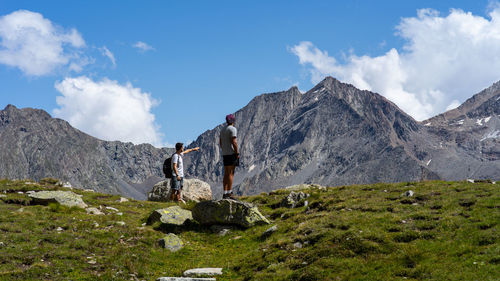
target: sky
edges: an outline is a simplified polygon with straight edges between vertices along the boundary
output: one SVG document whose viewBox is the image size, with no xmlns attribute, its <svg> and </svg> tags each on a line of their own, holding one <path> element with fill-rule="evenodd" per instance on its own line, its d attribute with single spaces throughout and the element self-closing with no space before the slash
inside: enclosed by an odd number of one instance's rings
<svg viewBox="0 0 500 281">
<path fill-rule="evenodd" d="M 385 1 L 354 0 L 350 1 L 133 1 L 57 1 L 0 0 L 0 110 L 11 103 L 19 108 L 29 107 L 43 109 L 54 117 L 63 119 L 82 131 L 100 139 L 152 144 L 157 147 L 172 146 L 177 142 L 189 143 L 202 133 L 224 122 L 225 115 L 238 111 L 259 94 L 283 91 L 295 85 L 304 93 L 328 75 L 355 86 L 381 94 L 419 121 L 456 107 L 476 93 L 500 80 L 500 2 L 484 0 L 429 1 L 425 0 Z"/>
</svg>

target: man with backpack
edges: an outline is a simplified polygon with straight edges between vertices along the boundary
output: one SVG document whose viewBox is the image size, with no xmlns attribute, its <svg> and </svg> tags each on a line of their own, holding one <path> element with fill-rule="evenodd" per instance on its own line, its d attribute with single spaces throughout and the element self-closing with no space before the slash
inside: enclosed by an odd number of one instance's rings
<svg viewBox="0 0 500 281">
<path fill-rule="evenodd" d="M 237 130 L 234 126 L 235 118 L 233 114 L 228 114 L 226 118 L 227 125 L 222 130 L 220 134 L 220 145 L 222 149 L 223 160 L 224 168 L 223 189 L 224 189 L 223 199 L 236 199 L 233 195 L 232 191 L 232 187 L 234 175 L 235 167 L 239 165 L 239 161 L 240 157 L 238 151 L 238 145 L 236 141 Z"/>
<path fill-rule="evenodd" d="M 170 163 L 167 163 L 170 158 L 166 160 L 164 164 L 164 171 L 167 178 L 171 177 L 171 201 L 176 200 L 180 202 L 185 203 L 181 196 L 181 191 L 183 187 L 183 181 L 184 177 L 183 168 L 183 155 L 193 151 L 198 151 L 200 147 L 191 148 L 193 149 L 188 149 L 184 151 L 183 143 L 176 143 L 175 147 L 177 151 L 172 155 Z M 165 167 L 165 166 L 170 164 L 170 167 Z"/>
</svg>

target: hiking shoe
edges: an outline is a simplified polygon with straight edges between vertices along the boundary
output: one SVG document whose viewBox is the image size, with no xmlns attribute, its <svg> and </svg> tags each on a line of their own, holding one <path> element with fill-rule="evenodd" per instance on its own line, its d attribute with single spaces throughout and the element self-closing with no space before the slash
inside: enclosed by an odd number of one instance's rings
<svg viewBox="0 0 500 281">
<path fill-rule="evenodd" d="M 225 194 L 223 195 L 223 199 L 226 199 L 239 200 L 235 197 L 234 197 L 232 193 L 228 193 L 230 194 Z"/>
</svg>

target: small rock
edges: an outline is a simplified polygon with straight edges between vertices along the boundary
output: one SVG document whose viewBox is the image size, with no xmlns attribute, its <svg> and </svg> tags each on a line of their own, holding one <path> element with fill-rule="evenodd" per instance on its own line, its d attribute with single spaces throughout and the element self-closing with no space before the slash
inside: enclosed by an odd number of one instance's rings
<svg viewBox="0 0 500 281">
<path fill-rule="evenodd" d="M 94 222 L 94 227 L 97 227 L 95 228 L 99 227 L 99 224 L 97 222 Z"/>
<path fill-rule="evenodd" d="M 19 194 L 24 194 L 24 192 L 20 191 L 16 192 Z"/>
<path fill-rule="evenodd" d="M 230 232 L 231 228 L 227 226 L 219 225 L 214 225 L 210 227 L 211 231 L 215 233 L 220 236 L 224 236 Z"/>
<path fill-rule="evenodd" d="M 184 243 L 182 241 L 179 237 L 172 233 L 170 233 L 165 237 L 163 238 L 158 241 L 159 245 L 163 248 L 165 248 L 173 252 L 175 252 L 179 250 L 183 247 Z"/>
<path fill-rule="evenodd" d="M 113 207 L 104 207 L 108 210 L 110 210 L 115 212 L 119 212 L 119 210 Z"/>
<path fill-rule="evenodd" d="M 5 243 L 4 242 L 0 242 L 0 248 L 4 247 L 5 245 Z"/>
<path fill-rule="evenodd" d="M 301 242 L 297 242 L 293 244 L 294 248 L 298 248 L 299 249 L 303 247 L 303 244 Z"/>
<path fill-rule="evenodd" d="M 98 215 L 103 215 L 105 214 L 98 209 L 94 207 L 90 207 L 92 208 L 87 208 L 86 210 L 87 214 Z"/>
<path fill-rule="evenodd" d="M 59 227 L 55 230 L 59 232 L 60 232 L 64 230 L 63 228 Z"/>
<path fill-rule="evenodd" d="M 116 221 L 116 224 L 124 226 L 126 223 L 122 221 L 118 221 L 117 223 Z"/>
<path fill-rule="evenodd" d="M 186 270 L 183 274 L 183 276 L 188 277 L 208 276 L 211 276 L 222 275 L 222 268 L 196 268 L 194 269 Z"/>
<path fill-rule="evenodd" d="M 242 236 L 236 236 L 231 239 L 233 240 L 238 240 L 242 238 Z"/>
<path fill-rule="evenodd" d="M 121 197 L 118 202 L 121 203 L 127 202 L 130 200 L 124 197 Z"/>
<path fill-rule="evenodd" d="M 90 192 L 94 192 L 94 190 L 90 189 L 85 189 L 82 191 Z"/>
<path fill-rule="evenodd" d="M 412 190 L 410 190 L 406 191 L 406 192 L 402 194 L 402 196 L 411 197 L 415 194 L 414 193 Z"/>
<path fill-rule="evenodd" d="M 124 214 L 122 212 L 118 212 L 117 214 L 116 212 L 116 215 L 121 216 Z"/>
<path fill-rule="evenodd" d="M 303 192 L 296 192 L 292 191 L 288 196 L 284 198 L 280 204 L 280 206 L 290 208 L 294 208 L 299 206 L 300 201 L 309 197 L 310 195 Z"/>
<path fill-rule="evenodd" d="M 475 183 L 476 182 L 472 179 L 467 179 L 467 182 L 471 183 Z"/>
<path fill-rule="evenodd" d="M 62 185 L 62 187 L 67 188 L 72 188 L 72 186 L 70 182 L 64 182 Z"/>
<path fill-rule="evenodd" d="M 254 205 L 247 203 L 230 199 L 224 199 L 216 201 L 203 201 L 195 205 L 192 211 L 192 218 L 199 222 L 200 224 L 205 225 L 223 224 L 236 225 L 246 228 L 248 228 L 258 224 L 270 224 L 269 220 L 260 213 L 258 209 Z"/>
<path fill-rule="evenodd" d="M 275 225 L 271 227 L 267 229 L 267 230 L 262 233 L 261 238 L 264 239 L 268 238 L 270 236 L 275 232 L 279 229 L 278 228 L 277 225 Z"/>
<path fill-rule="evenodd" d="M 159 221 L 165 226 L 180 226 L 184 224 L 187 220 L 191 220 L 193 219 L 191 211 L 183 209 L 178 206 L 174 206 L 166 208 L 154 210 L 148 218 L 147 224 L 151 225 L 152 224 Z"/>
<path fill-rule="evenodd" d="M 6 195 L 2 194 L 0 194 L 0 198 L 4 197 L 8 197 Z"/>
</svg>

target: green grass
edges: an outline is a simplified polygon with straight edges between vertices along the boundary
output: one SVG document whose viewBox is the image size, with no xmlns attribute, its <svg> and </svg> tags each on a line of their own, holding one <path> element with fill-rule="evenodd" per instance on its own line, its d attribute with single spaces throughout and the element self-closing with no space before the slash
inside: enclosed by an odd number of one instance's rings
<svg viewBox="0 0 500 281">
<path fill-rule="evenodd" d="M 326 188 L 306 188 L 304 192 L 309 193 L 308 206 L 291 209 L 277 207 L 279 203 L 290 191 L 285 190 L 241 198 L 256 205 L 279 229 L 265 240 L 261 235 L 269 226 L 259 226 L 245 230 L 234 229 L 222 238 L 208 228 L 195 225 L 175 231 L 185 243 L 185 248 L 173 253 L 159 247 L 157 241 L 165 235 L 159 227 L 143 225 L 151 211 L 175 204 L 132 200 L 119 204 L 119 196 L 72 190 L 83 195 L 83 200 L 92 207 L 102 206 L 106 216 L 88 215 L 83 209 L 69 208 L 55 204 L 44 206 L 31 205 L 28 196 L 17 191 L 52 189 L 64 190 L 54 180 L 47 179 L 38 184 L 28 184 L 24 181 L 0 180 L 0 202 L 0 276 L 0 280 L 154 280 L 161 276 L 181 276 L 184 270 L 199 267 L 222 267 L 224 274 L 216 280 L 492 280 L 500 280 L 500 228 L 500 184 L 434 181 L 430 182 L 365 185 Z M 416 192 L 413 197 L 400 196 L 408 189 Z M 105 209 L 106 206 L 117 208 L 123 215 Z M 183 207 L 192 209 L 193 203 Z"/>
</svg>

